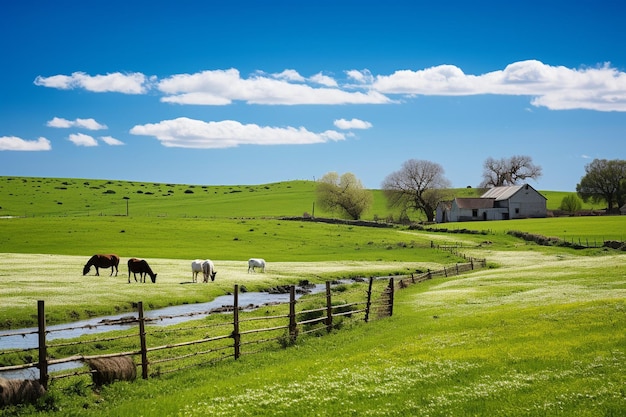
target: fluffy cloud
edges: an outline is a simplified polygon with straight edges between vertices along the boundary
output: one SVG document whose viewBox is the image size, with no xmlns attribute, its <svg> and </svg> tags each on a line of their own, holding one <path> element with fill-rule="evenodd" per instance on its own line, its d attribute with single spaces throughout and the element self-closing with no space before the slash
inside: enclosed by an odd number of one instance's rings
<svg viewBox="0 0 626 417">
<path fill-rule="evenodd" d="M 417 71 L 403 70 L 387 76 L 377 76 L 372 86 L 376 91 L 386 94 L 458 96 L 465 95 L 482 95 L 487 94 L 532 96 L 531 104 L 555 110 L 574 109 L 585 109 L 603 111 L 626 111 L 626 73 L 618 71 L 607 64 L 596 68 L 571 69 L 561 66 L 551 66 L 535 60 L 529 60 L 509 64 L 504 70 L 491 72 L 481 75 L 467 75 L 460 68 L 450 65 L 443 65 Z"/>
<path fill-rule="evenodd" d="M 89 147 L 95 147 L 100 145 L 97 139 L 89 135 L 79 133 L 77 134 L 70 134 L 68 138 L 71 142 L 78 146 Z M 112 146 L 116 146 L 125 145 L 122 141 L 110 136 L 103 136 L 99 138 L 99 139 L 106 144 Z"/>
<path fill-rule="evenodd" d="M 373 125 L 369 122 L 353 118 L 352 120 L 340 119 L 334 121 L 334 125 L 338 128 L 343 130 L 354 129 L 370 129 Z"/>
<path fill-rule="evenodd" d="M 43 137 L 38 138 L 36 141 L 30 141 L 22 139 L 18 137 L 12 136 L 4 136 L 0 138 L 0 151 L 46 151 L 51 150 L 51 144 L 49 140 Z"/>
<path fill-rule="evenodd" d="M 91 147 L 92 147 L 98 146 L 98 143 L 96 139 L 91 136 L 80 133 L 76 134 L 70 134 L 68 138 L 71 142 L 78 146 Z"/>
<path fill-rule="evenodd" d="M 337 80 L 320 72 L 307 78 L 291 68 L 275 74 L 257 72 L 249 77 L 242 77 L 238 69 L 211 70 L 190 74 L 178 74 L 159 80 L 137 73 L 128 74 L 116 73 L 92 76 L 77 71 L 70 76 L 58 75 L 47 77 L 37 77 L 34 84 L 54 88 L 65 89 L 80 88 L 96 92 L 114 91 L 130 94 L 143 94 L 153 85 L 163 94 L 162 101 L 168 103 L 202 105 L 227 105 L 237 101 L 261 105 L 302 105 L 381 104 L 398 103 L 389 96 L 431 95 L 436 96 L 501 95 L 530 96 L 532 105 L 556 110 L 573 109 L 585 109 L 601 111 L 626 111 L 626 74 L 606 64 L 597 67 L 576 69 L 548 65 L 536 60 L 514 62 L 501 70 L 475 75 L 465 73 L 459 67 L 452 65 L 443 65 L 417 70 L 400 70 L 388 75 L 374 75 L 367 69 L 346 71 L 344 81 Z"/>
<path fill-rule="evenodd" d="M 151 136 L 157 138 L 165 147 L 200 148 L 223 148 L 236 147 L 240 145 L 297 145 L 321 143 L 332 141 L 344 140 L 346 136 L 341 133 L 331 130 L 320 133 L 311 132 L 302 127 L 298 128 L 289 127 L 283 128 L 245 124 L 236 121 L 228 120 L 216 122 L 207 122 L 182 117 L 176 119 L 163 121 L 153 124 L 138 125 L 133 127 L 129 133 L 136 135 Z"/>
<path fill-rule="evenodd" d="M 158 84 L 158 89 L 166 95 L 161 101 L 172 103 L 184 104 L 225 105 L 237 101 L 243 101 L 249 104 L 282 105 L 323 104 L 327 105 L 348 104 L 376 104 L 391 103 L 390 99 L 376 91 L 368 90 L 364 92 L 358 91 L 348 91 L 337 88 L 322 87 L 318 88 L 299 82 L 290 82 L 299 78 L 292 72 L 288 72 L 288 77 L 282 72 L 280 77 L 269 76 L 258 74 L 249 78 L 242 78 L 238 70 L 234 69 L 224 70 L 205 71 L 193 74 L 178 74 L 162 80 Z M 314 79 L 318 82 L 322 81 L 326 85 L 332 85 L 331 79 L 318 76 Z"/>
<path fill-rule="evenodd" d="M 123 74 L 118 72 L 102 75 L 91 76 L 81 72 L 74 72 L 70 76 L 62 75 L 57 75 L 49 77 L 38 76 L 34 81 L 35 85 L 66 90 L 80 88 L 94 92 L 115 92 L 127 94 L 142 94 L 147 92 L 148 88 L 148 79 L 144 74 L 138 73 Z"/>
<path fill-rule="evenodd" d="M 77 127 L 86 129 L 91 130 L 100 130 L 107 129 L 107 126 L 99 123 L 93 118 L 86 119 L 82 119 L 78 118 L 73 121 L 68 120 L 63 118 L 54 117 L 53 119 L 47 122 L 47 126 L 51 127 L 60 128 L 68 128 Z"/>
<path fill-rule="evenodd" d="M 104 136 L 99 138 L 108 145 L 113 146 L 117 146 L 124 145 L 124 142 L 121 141 L 113 137 L 109 136 Z"/>
</svg>

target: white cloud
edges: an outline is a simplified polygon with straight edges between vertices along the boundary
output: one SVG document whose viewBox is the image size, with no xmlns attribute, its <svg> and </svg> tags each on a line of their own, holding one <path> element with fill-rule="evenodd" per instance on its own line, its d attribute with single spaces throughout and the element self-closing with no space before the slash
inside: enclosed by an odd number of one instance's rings
<svg viewBox="0 0 626 417">
<path fill-rule="evenodd" d="M 96 139 L 95 139 L 91 136 L 80 133 L 76 134 L 70 134 L 69 136 L 69 140 L 73 143 L 78 146 L 93 147 L 98 146 L 98 143 Z"/>
<path fill-rule="evenodd" d="M 51 127 L 60 128 L 68 128 L 75 127 L 84 128 L 90 130 L 100 130 L 107 129 L 107 126 L 99 123 L 93 118 L 86 119 L 82 119 L 78 118 L 73 121 L 68 120 L 63 118 L 55 117 L 53 119 L 47 122 L 47 126 Z"/>
<path fill-rule="evenodd" d="M 123 144 L 125 143 L 113 137 L 109 136 L 103 136 L 99 138 L 108 145 L 115 146 L 125 145 Z"/>
<path fill-rule="evenodd" d="M 416 70 L 400 70 L 388 75 L 374 75 L 367 69 L 346 71 L 344 80 L 337 80 L 320 72 L 308 78 L 289 68 L 279 73 L 269 74 L 259 71 L 246 78 L 241 76 L 237 69 L 209 70 L 191 74 L 177 74 L 160 80 L 140 73 L 123 74 L 118 72 L 104 75 L 91 76 L 78 71 L 70 75 L 57 75 L 49 77 L 37 77 L 34 84 L 49 87 L 63 89 L 81 88 L 95 92 L 115 91 L 130 94 L 144 94 L 154 84 L 163 95 L 161 101 L 169 103 L 200 105 L 227 105 L 237 101 L 261 105 L 304 105 L 381 104 L 398 103 L 389 96 L 409 96 L 421 95 L 444 96 L 497 95 L 529 96 L 531 105 L 553 110 L 582 109 L 601 111 L 626 111 L 626 72 L 621 72 L 607 64 L 579 69 L 548 65 L 536 60 L 513 62 L 501 70 L 475 75 L 464 73 L 462 69 L 453 65 L 442 65 Z"/>
<path fill-rule="evenodd" d="M 354 129 L 368 129 L 372 127 L 372 124 L 369 122 L 353 118 L 352 120 L 340 119 L 334 121 L 334 125 L 338 128 L 343 130 Z"/>
<path fill-rule="evenodd" d="M 162 80 L 158 84 L 158 89 L 167 95 L 161 101 L 172 103 L 184 104 L 225 105 L 237 101 L 243 101 L 249 104 L 282 105 L 322 104 L 328 105 L 347 104 L 376 104 L 391 103 L 390 99 L 378 92 L 370 90 L 364 92 L 346 91 L 339 88 L 318 88 L 302 83 L 294 83 L 289 80 L 270 77 L 261 74 L 248 78 L 241 78 L 239 71 L 235 69 L 223 70 L 205 71 L 193 74 L 178 74 Z"/>
<path fill-rule="evenodd" d="M 35 85 L 66 90 L 80 88 L 94 92 L 115 92 L 127 94 L 142 94 L 147 92 L 148 88 L 148 79 L 144 74 L 136 73 L 123 74 L 118 72 L 101 75 L 90 76 L 82 72 L 75 72 L 70 76 L 62 75 L 58 75 L 47 77 L 38 76 L 34 81 Z"/>
<path fill-rule="evenodd" d="M 443 65 L 417 71 L 406 70 L 398 71 L 388 76 L 377 76 L 373 84 L 375 90 L 383 94 L 427 95 L 451 96 L 491 94 L 532 96 L 531 104 L 548 108 L 552 110 L 581 109 L 604 111 L 626 111 L 626 73 L 618 71 L 607 64 L 596 68 L 571 69 L 561 66 L 551 66 L 535 60 L 529 60 L 510 64 L 504 70 L 491 72 L 481 75 L 466 75 L 460 68 L 450 65 Z"/>
<path fill-rule="evenodd" d="M 313 82 L 327 87 L 338 87 L 338 84 L 336 80 L 329 76 L 325 75 L 320 72 L 320 73 L 314 75 L 309 79 Z"/>
<path fill-rule="evenodd" d="M 345 134 L 331 130 L 320 133 L 311 132 L 304 128 L 259 126 L 255 124 L 243 124 L 237 121 L 227 120 L 215 122 L 206 122 L 182 117 L 171 120 L 166 120 L 153 124 L 137 125 L 130 130 L 130 134 L 156 137 L 165 147 L 200 148 L 223 148 L 236 147 L 240 145 L 300 145 L 320 143 L 331 141 L 345 140 Z"/>
<path fill-rule="evenodd" d="M 297 71 L 290 69 L 286 70 L 282 72 L 277 74 L 273 74 L 273 78 L 289 81 L 294 82 L 304 82 L 305 78 L 298 73 Z"/>
<path fill-rule="evenodd" d="M 347 75 L 349 79 L 360 84 L 370 84 L 374 82 L 374 78 L 369 70 L 350 70 L 346 72 L 346 76 Z"/>
<path fill-rule="evenodd" d="M 2 136 L 0 139 L 0 151 L 46 151 L 51 150 L 51 144 L 49 140 L 43 137 L 38 138 L 36 141 L 30 141 L 22 139 L 18 137 L 12 136 Z"/>
</svg>

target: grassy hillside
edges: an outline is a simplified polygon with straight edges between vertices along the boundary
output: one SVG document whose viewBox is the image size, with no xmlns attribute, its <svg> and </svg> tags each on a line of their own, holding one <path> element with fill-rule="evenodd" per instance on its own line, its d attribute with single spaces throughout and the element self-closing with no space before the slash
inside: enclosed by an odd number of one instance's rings
<svg viewBox="0 0 626 417">
<path fill-rule="evenodd" d="M 207 185 L 194 185 L 79 179 L 15 177 L 0 177 L 0 216 L 24 216 L 28 217 L 55 216 L 124 216 L 128 213 L 131 217 L 172 217 L 237 218 L 260 217 L 299 216 L 306 212 L 321 217 L 332 217 L 331 213 L 326 212 L 315 206 L 315 181 L 292 181 L 260 185 L 221 186 Z M 381 190 L 373 190 L 373 207 L 365 213 L 363 218 L 371 220 L 375 218 L 384 219 L 390 217 L 397 219 L 400 213 L 397 209 L 389 209 L 385 198 Z M 549 211 L 557 209 L 567 192 L 543 191 Z M 469 197 L 481 195 L 481 190 L 469 188 L 449 190 L 452 196 Z M 602 206 L 584 203 L 583 209 L 598 209 Z M 422 215 L 415 213 L 411 215 L 412 220 L 420 220 Z"/>
<path fill-rule="evenodd" d="M 53 383 L 49 395 L 37 405 L 1 409 L 2 416 L 136 416 L 139 409 L 142 416 L 361 416 L 622 416 L 626 414 L 626 293 L 623 252 L 606 249 L 575 250 L 561 247 L 543 247 L 508 236 L 505 230 L 516 229 L 548 236 L 623 239 L 626 216 L 557 218 L 446 224 L 448 228 L 489 229 L 477 234 L 411 230 L 403 226 L 376 228 L 277 220 L 279 215 L 298 216 L 313 209 L 314 183 L 302 181 L 253 186 L 225 187 L 6 177 L 0 180 L 0 216 L 15 215 L 24 217 L 0 219 L 0 324 L 11 328 L 34 320 L 35 300 L 44 299 L 50 324 L 93 315 L 130 311 L 132 303 L 141 300 L 150 308 L 203 301 L 232 290 L 235 283 L 257 290 L 305 278 L 317 282 L 339 277 L 402 273 L 453 264 L 460 259 L 448 252 L 431 248 L 431 243 L 455 246 L 468 256 L 487 259 L 489 268 L 454 277 L 437 279 L 396 291 L 394 316 L 366 323 L 358 322 L 323 337 L 302 336 L 295 346 L 285 349 L 276 343 L 259 346 L 258 354 L 129 383 L 116 383 L 94 392 L 88 376 L 61 379 Z M 82 265 L 93 252 L 117 251 L 125 259 L 131 256 L 147 258 L 158 274 L 157 284 L 128 284 L 124 264 L 118 277 L 81 275 Z M 191 281 L 190 259 L 208 257 L 216 259 L 217 281 L 207 284 L 179 285 Z M 269 261 L 266 274 L 247 274 L 246 258 L 263 255 Z M 272 306 L 252 314 L 271 315 L 283 313 L 286 306 Z M 171 328 L 171 334 L 183 339 L 187 333 Z M 350 287 L 345 294 L 355 290 L 362 297 L 363 289 Z M 97 344 L 98 353 L 107 353 L 106 346 Z"/>
<path fill-rule="evenodd" d="M 0 177 L 0 216 L 73 216 L 124 216 L 128 213 L 131 217 L 175 217 L 232 218 L 296 216 L 307 213 L 322 217 L 332 215 L 315 206 L 315 181 L 293 181 L 251 186 L 204 186 L 194 185 L 79 179 Z M 375 189 L 373 206 L 364 217 L 372 219 L 375 215 L 381 218 L 399 214 L 386 208 L 386 202 L 380 191 Z"/>
</svg>

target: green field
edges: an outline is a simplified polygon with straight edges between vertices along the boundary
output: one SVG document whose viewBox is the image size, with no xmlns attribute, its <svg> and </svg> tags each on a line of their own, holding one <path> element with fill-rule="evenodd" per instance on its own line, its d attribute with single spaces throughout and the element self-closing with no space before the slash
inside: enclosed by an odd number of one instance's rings
<svg viewBox="0 0 626 417">
<path fill-rule="evenodd" d="M 250 187 L 179 186 L 146 192 L 153 184 L 86 181 L 3 178 L 0 190 L 0 215 L 25 217 L 0 219 L 0 324 L 6 328 L 32 322 L 38 299 L 45 299 L 50 322 L 127 310 L 139 299 L 152 306 L 199 302 L 232 290 L 235 282 L 254 290 L 306 278 L 320 283 L 330 278 L 402 273 L 451 265 L 461 260 L 450 252 L 431 248 L 432 244 L 452 246 L 467 256 L 486 259 L 490 267 L 450 278 L 439 278 L 396 291 L 394 316 L 366 323 L 359 322 L 322 337 L 300 337 L 295 347 L 265 346 L 257 354 L 131 383 L 119 382 L 93 392 L 86 377 L 57 380 L 40 404 L 1 409 L 3 416 L 255 416 L 626 416 L 626 253 L 604 248 L 577 250 L 558 246 L 544 247 L 508 236 L 506 230 L 519 230 L 567 239 L 624 240 L 626 217 L 577 217 L 444 225 L 449 228 L 485 230 L 479 234 L 413 230 L 408 227 L 376 228 L 280 220 L 280 215 L 295 216 L 312 211 L 310 182 L 293 182 Z M 93 252 L 116 251 L 124 260 L 131 256 L 147 258 L 159 276 L 156 284 L 128 284 L 125 264 L 118 277 L 81 275 L 82 265 Z M 190 259 L 209 257 L 215 260 L 218 273 L 215 283 L 179 285 L 191 281 Z M 246 258 L 259 255 L 269 260 L 266 274 L 247 274 Z M 344 297 L 362 297 L 359 287 L 349 288 Z M 132 190 L 128 217 L 123 196 Z M 34 191 L 28 194 L 18 184 Z"/>
</svg>

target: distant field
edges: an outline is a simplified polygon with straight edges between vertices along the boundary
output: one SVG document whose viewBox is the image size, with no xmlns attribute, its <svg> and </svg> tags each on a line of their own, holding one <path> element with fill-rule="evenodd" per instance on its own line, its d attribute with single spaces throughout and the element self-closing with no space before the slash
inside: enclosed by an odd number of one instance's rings
<svg viewBox="0 0 626 417">
<path fill-rule="evenodd" d="M 589 216 L 585 217 L 565 217 L 534 219 L 526 219 L 480 222 L 457 222 L 432 226 L 438 228 L 447 228 L 451 230 L 465 229 L 486 231 L 490 233 L 501 234 L 514 230 L 543 235 L 549 237 L 556 237 L 563 240 L 579 242 L 590 245 L 596 244 L 600 245 L 607 240 L 626 241 L 626 216 Z"/>
<path fill-rule="evenodd" d="M 314 214 L 319 217 L 332 217 L 332 213 L 325 212 L 315 205 L 315 181 L 291 181 L 260 185 L 221 186 L 217 185 L 195 185 L 80 179 L 13 177 L 0 177 L 0 216 L 124 216 L 128 213 L 131 217 L 174 217 L 235 218 L 258 217 L 300 216 L 305 213 Z M 381 190 L 372 190 L 374 198 L 372 208 L 362 215 L 364 219 L 374 219 L 399 218 L 400 210 L 388 208 L 386 199 Z M 564 196 L 572 193 L 556 191 L 540 191 L 547 199 L 548 210 L 557 210 Z M 468 197 L 480 195 L 480 190 L 471 188 L 450 189 L 451 196 Z M 602 209 L 602 204 L 583 203 L 583 209 Z M 411 220 L 421 220 L 423 216 L 419 214 L 411 214 Z"/>
</svg>

